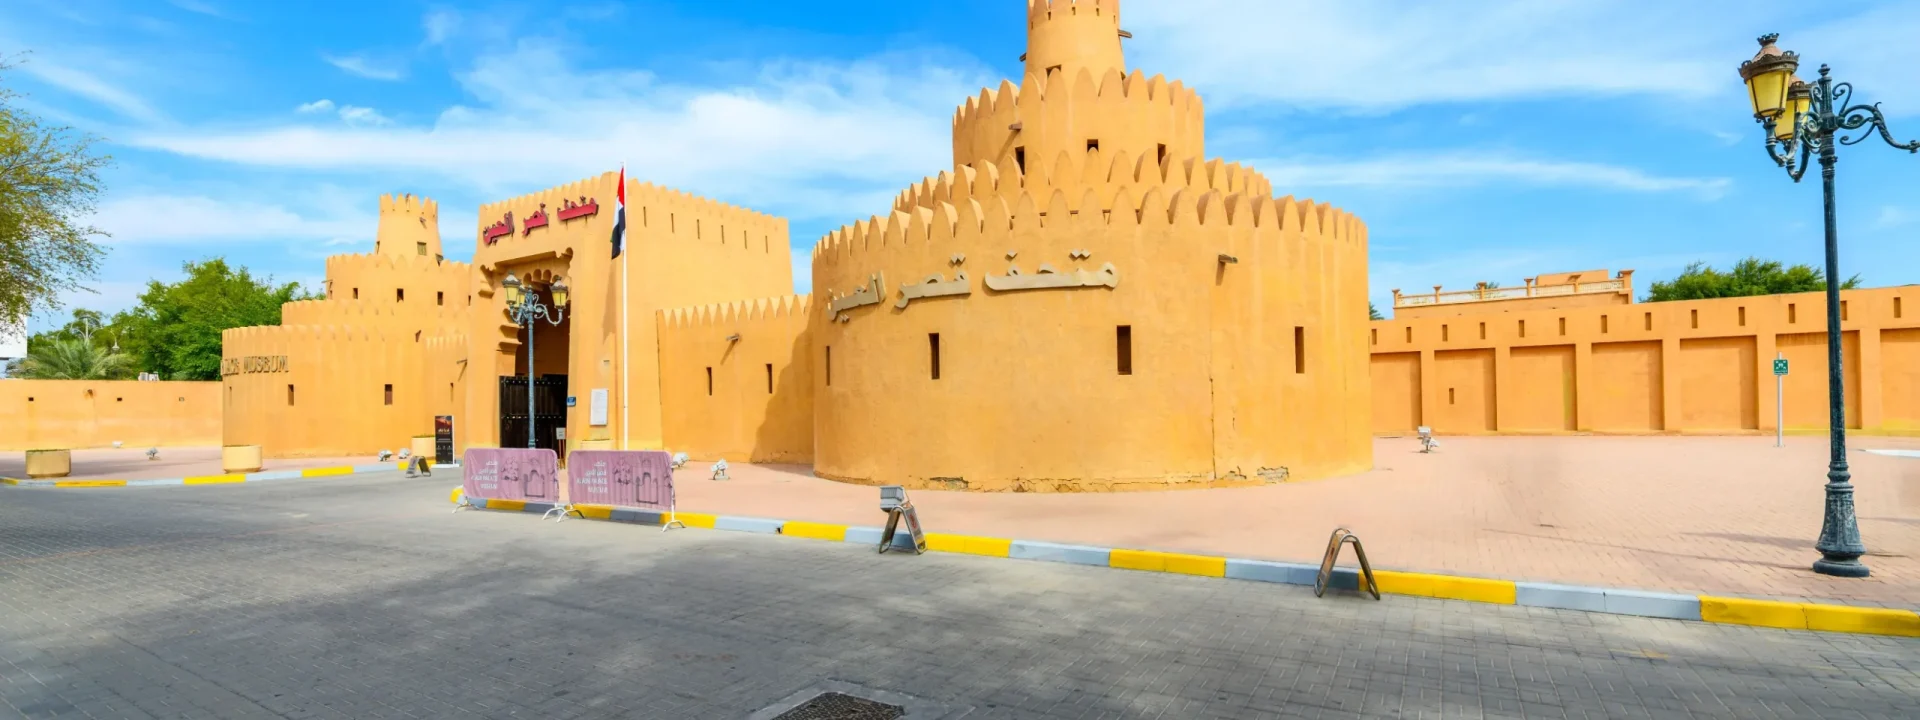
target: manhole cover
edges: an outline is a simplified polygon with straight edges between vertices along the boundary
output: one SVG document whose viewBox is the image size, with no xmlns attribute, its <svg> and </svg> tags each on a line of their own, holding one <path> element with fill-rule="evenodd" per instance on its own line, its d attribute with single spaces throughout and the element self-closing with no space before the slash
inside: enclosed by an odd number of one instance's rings
<svg viewBox="0 0 1920 720">
<path fill-rule="evenodd" d="M 772 720 L 897 720 L 905 715 L 905 708 L 838 692 L 828 692 L 816 696 L 797 706 L 777 716 Z"/>
</svg>

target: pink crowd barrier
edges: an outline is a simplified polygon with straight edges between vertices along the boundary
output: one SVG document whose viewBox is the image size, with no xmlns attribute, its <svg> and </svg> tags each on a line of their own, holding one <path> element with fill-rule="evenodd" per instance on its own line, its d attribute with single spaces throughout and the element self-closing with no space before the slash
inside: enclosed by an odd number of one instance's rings
<svg viewBox="0 0 1920 720">
<path fill-rule="evenodd" d="M 569 454 L 569 503 L 672 511 L 674 506 L 674 490 L 672 480 L 672 460 L 665 451 L 631 451 L 581 450 Z"/>
<path fill-rule="evenodd" d="M 559 503 L 557 456 L 552 450 L 516 448 L 468 448 L 462 456 L 463 492 L 469 498 L 552 503 Z"/>
</svg>

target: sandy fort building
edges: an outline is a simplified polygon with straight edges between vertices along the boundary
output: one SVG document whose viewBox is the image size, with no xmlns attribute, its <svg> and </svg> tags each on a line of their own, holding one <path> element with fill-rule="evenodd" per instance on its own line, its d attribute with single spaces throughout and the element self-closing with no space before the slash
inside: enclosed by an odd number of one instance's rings
<svg viewBox="0 0 1920 720">
<path fill-rule="evenodd" d="M 471 264 L 442 260 L 432 202 L 410 198 L 383 199 L 375 253 L 329 259 L 326 299 L 289 306 L 282 326 L 228 332 L 227 442 L 263 445 L 269 455 L 375 452 L 431 431 L 434 415 L 454 415 L 458 447 L 523 446 L 529 422 L 543 447 L 673 448 L 704 458 L 812 463 L 821 475 L 852 482 L 984 490 L 1081 491 L 1247 484 L 1353 473 L 1371 466 L 1365 225 L 1329 205 L 1280 196 L 1257 170 L 1204 155 L 1204 105 L 1193 89 L 1125 67 L 1118 0 L 1030 2 L 1024 77 L 965 99 L 953 117 L 953 165 L 904 190 L 889 209 L 828 234 L 812 251 L 813 296 L 793 296 L 785 221 L 638 181 L 627 184 L 627 254 L 611 257 L 614 173 L 482 206 Z M 506 315 L 502 282 L 510 273 L 550 303 L 555 279 L 572 288 L 563 321 L 519 328 Z M 523 400 L 530 369 L 537 399 Z"/>
</svg>

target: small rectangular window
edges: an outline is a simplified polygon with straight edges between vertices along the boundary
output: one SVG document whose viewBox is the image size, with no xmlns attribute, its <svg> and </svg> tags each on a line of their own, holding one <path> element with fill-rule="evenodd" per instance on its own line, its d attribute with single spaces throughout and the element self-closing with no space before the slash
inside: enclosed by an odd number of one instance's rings
<svg viewBox="0 0 1920 720">
<path fill-rule="evenodd" d="M 444 306 L 444 291 L 436 291 L 436 306 Z"/>
<path fill-rule="evenodd" d="M 825 346 L 825 359 L 824 357 L 825 370 L 824 376 L 825 380 L 825 385 L 831 386 L 832 380 L 832 369 L 833 371 L 832 361 L 831 346 Z"/>
<path fill-rule="evenodd" d="M 287 406 L 295 406 L 295 386 L 290 383 L 287 387 Z"/>
<path fill-rule="evenodd" d="M 1097 151 L 1100 147 L 1100 142 L 1096 139 L 1088 139 L 1086 148 L 1088 152 Z"/>
<path fill-rule="evenodd" d="M 1306 374 L 1306 353 L 1304 327 L 1300 326 L 1294 326 L 1294 362 L 1296 374 Z"/>
<path fill-rule="evenodd" d="M 1797 305 L 1793 303 L 1789 303 L 1787 307 L 1788 313 L 1788 321 L 1790 324 L 1797 323 Z"/>
<path fill-rule="evenodd" d="M 1518 320 L 1518 335 L 1521 339 L 1526 337 L 1526 325 L 1524 320 Z"/>
<path fill-rule="evenodd" d="M 1161 166 L 1165 166 L 1168 155 L 1168 146 L 1164 143 L 1158 144 L 1157 165 Z"/>
<path fill-rule="evenodd" d="M 1606 315 L 1602 315 L 1600 318 L 1600 327 L 1602 335 L 1609 333 L 1610 316 Z"/>
<path fill-rule="evenodd" d="M 714 391 L 713 374 L 713 370 L 710 366 L 706 368 L 706 386 L 708 396 L 712 396 Z"/>
<path fill-rule="evenodd" d="M 1843 300 L 1840 304 L 1841 318 L 1844 322 L 1848 320 L 1848 301 Z"/>
<path fill-rule="evenodd" d="M 1699 325 L 1698 310 L 1693 308 L 1690 312 L 1690 316 L 1691 328 L 1698 329 Z"/>
<path fill-rule="evenodd" d="M 771 395 L 774 391 L 774 380 L 773 365 L 769 363 L 765 365 L 767 385 L 767 392 Z"/>
<path fill-rule="evenodd" d="M 1116 346 L 1117 370 L 1119 375 L 1132 375 L 1132 356 L 1131 327 L 1126 325 L 1116 327 Z"/>
<path fill-rule="evenodd" d="M 1371 333 L 1370 344 L 1374 345 L 1378 344 L 1378 329 L 1374 329 L 1370 331 Z"/>
<path fill-rule="evenodd" d="M 940 379 L 941 375 L 941 362 L 940 337 L 938 333 L 928 333 L 930 356 L 930 371 L 931 379 L 936 380 Z"/>
<path fill-rule="evenodd" d="M 421 256 L 427 255 L 427 243 L 423 241 L 416 243 L 417 254 Z"/>
<path fill-rule="evenodd" d="M 1650 332 L 1653 328 L 1653 313 L 1647 312 L 1644 317 L 1644 329 Z"/>
<path fill-rule="evenodd" d="M 1746 309 L 1743 305 L 1738 308 L 1738 324 L 1744 327 L 1746 324 Z"/>
<path fill-rule="evenodd" d="M 404 289 L 400 289 L 396 288 L 396 302 L 404 301 L 405 297 L 404 293 Z"/>
<path fill-rule="evenodd" d="M 1455 388 L 1448 388 L 1448 401 L 1450 405 L 1455 404 L 1456 400 Z"/>
<path fill-rule="evenodd" d="M 384 404 L 390 406 L 393 404 L 393 384 L 384 384 Z"/>
<path fill-rule="evenodd" d="M 1442 341 L 1447 342 L 1450 338 L 1450 326 L 1446 324 L 1442 324 Z"/>
<path fill-rule="evenodd" d="M 1017 146 L 1014 150 L 1016 165 L 1024 176 L 1026 169 L 1026 155 L 1024 146 Z"/>
<path fill-rule="evenodd" d="M 1480 340 L 1487 340 L 1486 322 L 1480 322 L 1478 327 Z"/>
<path fill-rule="evenodd" d="M 359 295 L 358 288 L 352 288 L 352 299 L 359 299 Z"/>
<path fill-rule="evenodd" d="M 1404 330 L 1405 340 L 1408 344 L 1413 342 L 1413 329 L 1411 326 L 1407 326 Z"/>
<path fill-rule="evenodd" d="M 1566 330 L 1567 324 L 1566 319 L 1563 317 L 1558 319 L 1558 334 L 1562 336 L 1566 335 Z"/>
</svg>

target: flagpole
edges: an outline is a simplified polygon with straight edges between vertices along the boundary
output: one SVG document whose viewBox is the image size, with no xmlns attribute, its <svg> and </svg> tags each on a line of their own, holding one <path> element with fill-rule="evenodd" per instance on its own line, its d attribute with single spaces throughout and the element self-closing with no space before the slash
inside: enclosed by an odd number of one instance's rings
<svg viewBox="0 0 1920 720">
<path fill-rule="evenodd" d="M 632 253 L 630 246 L 625 248 L 628 233 L 623 229 L 622 234 L 620 313 L 621 321 L 621 355 L 622 363 L 621 372 L 622 450 L 630 450 L 630 394 L 629 369 L 630 329 L 628 321 L 628 259 Z M 624 194 L 624 160 L 622 164 L 620 193 Z"/>
</svg>

